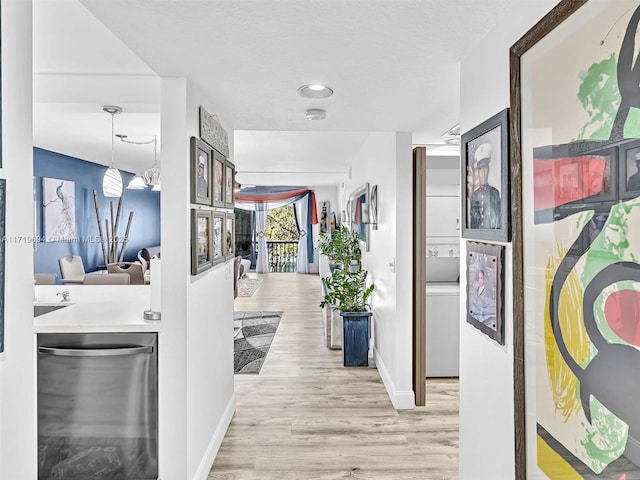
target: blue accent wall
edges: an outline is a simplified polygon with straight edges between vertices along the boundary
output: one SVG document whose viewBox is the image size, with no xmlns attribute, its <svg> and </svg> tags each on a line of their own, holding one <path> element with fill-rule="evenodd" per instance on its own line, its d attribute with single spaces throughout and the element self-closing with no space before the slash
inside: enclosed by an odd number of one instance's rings
<svg viewBox="0 0 640 480">
<path fill-rule="evenodd" d="M 60 278 L 58 258 L 71 255 L 81 255 L 87 273 L 94 270 L 104 263 L 100 242 L 94 203 L 93 190 L 97 191 L 103 231 L 105 219 L 110 219 L 110 201 L 116 215 L 119 198 L 105 198 L 102 192 L 102 179 L 107 167 L 39 148 L 34 148 L 34 187 L 35 195 L 36 235 L 40 240 L 44 240 L 42 196 L 42 177 L 56 178 L 75 182 L 75 215 L 77 242 L 37 242 L 34 254 L 34 271 L 41 273 L 54 273 Z M 124 199 L 118 232 L 120 236 L 124 236 L 130 211 L 134 212 L 124 259 L 126 261 L 137 261 L 137 252 L 144 247 L 160 245 L 160 192 L 154 192 L 148 187 L 143 190 L 124 190 Z M 121 170 L 124 185 L 127 185 L 133 174 Z"/>
</svg>

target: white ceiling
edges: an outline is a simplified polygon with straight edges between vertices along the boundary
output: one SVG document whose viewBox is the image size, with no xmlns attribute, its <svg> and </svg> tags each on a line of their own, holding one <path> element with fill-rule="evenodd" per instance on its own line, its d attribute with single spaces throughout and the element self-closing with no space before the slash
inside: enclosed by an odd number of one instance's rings
<svg viewBox="0 0 640 480">
<path fill-rule="evenodd" d="M 459 121 L 459 60 L 517 0 L 281 0 L 274 2 L 258 0 L 34 0 L 34 145 L 104 164 L 111 163 L 111 118 L 101 110 L 104 103 L 122 106 L 124 113 L 115 117 L 116 133 L 127 133 L 132 140 L 145 141 L 159 133 L 160 76 L 187 76 L 211 98 L 226 128 L 235 130 L 234 158 L 241 183 L 336 184 L 349 167 L 350 155 L 361 146 L 367 131 L 401 131 L 414 133 L 414 144 L 442 144 L 441 134 Z M 141 171 L 153 163 L 153 148 L 116 143 L 116 166 Z M 297 87 L 310 83 L 326 83 L 336 91 L 329 99 L 311 100 L 298 96 Z M 306 108 L 325 108 L 327 119 L 313 122 L 304 119 Z"/>
</svg>

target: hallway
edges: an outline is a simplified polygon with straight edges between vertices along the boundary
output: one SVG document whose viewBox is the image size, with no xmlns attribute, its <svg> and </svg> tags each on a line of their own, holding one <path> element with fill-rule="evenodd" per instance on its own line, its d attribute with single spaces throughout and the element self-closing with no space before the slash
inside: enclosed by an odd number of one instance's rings
<svg viewBox="0 0 640 480">
<path fill-rule="evenodd" d="M 242 479 L 283 480 L 304 479 L 431 480 L 458 479 L 458 381 L 427 381 L 427 406 L 407 411 L 394 411 L 376 368 L 346 368 L 342 366 L 341 352 L 328 349 L 324 344 L 320 307 L 321 283 L 318 275 L 301 275 L 290 273 L 260 274 L 264 281 L 252 297 L 235 299 L 235 311 L 284 311 L 283 317 L 259 375 L 235 375 L 237 409 L 208 478 L 222 480 Z"/>
</svg>

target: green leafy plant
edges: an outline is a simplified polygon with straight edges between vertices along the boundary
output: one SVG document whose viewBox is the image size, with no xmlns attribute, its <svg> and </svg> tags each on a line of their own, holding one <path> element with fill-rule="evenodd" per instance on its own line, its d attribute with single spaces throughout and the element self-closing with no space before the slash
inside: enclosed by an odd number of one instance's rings
<svg viewBox="0 0 640 480">
<path fill-rule="evenodd" d="M 357 260 L 360 264 L 361 256 L 361 251 L 358 239 L 357 232 L 349 230 L 344 226 L 337 230 L 330 236 L 322 232 L 320 234 L 319 248 L 321 252 L 328 257 L 330 261 L 336 265 L 340 265 L 344 268 L 351 263 L 351 260 Z"/>
<path fill-rule="evenodd" d="M 367 271 L 361 270 L 355 273 L 350 273 L 344 268 L 335 272 L 324 279 L 326 289 L 326 293 L 319 307 L 331 306 L 343 312 L 362 312 L 367 311 L 368 304 L 367 301 L 374 289 L 373 283 L 367 287 L 366 282 Z"/>
</svg>

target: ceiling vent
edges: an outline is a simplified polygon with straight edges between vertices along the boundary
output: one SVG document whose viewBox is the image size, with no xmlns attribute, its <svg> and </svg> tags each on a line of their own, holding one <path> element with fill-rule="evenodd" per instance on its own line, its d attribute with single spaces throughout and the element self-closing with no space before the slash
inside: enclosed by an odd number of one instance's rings
<svg viewBox="0 0 640 480">
<path fill-rule="evenodd" d="M 460 124 L 458 123 L 442 134 L 445 140 L 444 139 L 445 144 L 450 145 L 460 145 Z"/>
<path fill-rule="evenodd" d="M 325 119 L 326 115 L 326 111 L 322 109 L 309 109 L 307 110 L 306 111 L 306 118 L 309 120 L 321 120 Z"/>
</svg>

